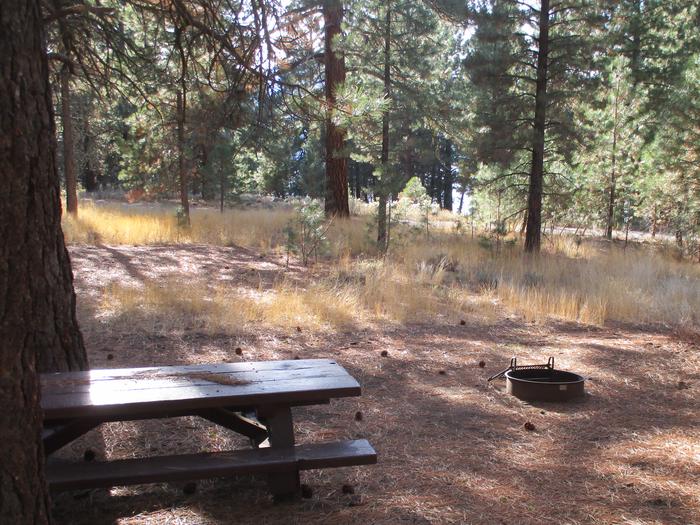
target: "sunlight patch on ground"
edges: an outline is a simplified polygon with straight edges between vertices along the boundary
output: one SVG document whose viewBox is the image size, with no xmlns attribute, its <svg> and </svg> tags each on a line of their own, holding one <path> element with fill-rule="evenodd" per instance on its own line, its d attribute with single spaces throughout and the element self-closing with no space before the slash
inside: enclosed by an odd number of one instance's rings
<svg viewBox="0 0 700 525">
<path fill-rule="evenodd" d="M 274 324 L 306 323 L 312 326 L 337 326 L 374 322 L 420 322 L 431 318 L 454 319 L 466 315 L 491 317 L 491 311 L 505 305 L 529 321 L 542 322 L 551 317 L 599 326 L 609 321 L 669 324 L 696 331 L 700 321 L 700 267 L 693 263 L 676 261 L 645 249 L 622 250 L 608 246 L 602 247 L 570 237 L 556 236 L 545 243 L 541 256 L 525 258 L 517 242 L 474 239 L 459 231 L 458 222 L 442 221 L 427 237 L 422 229 L 404 224 L 394 230 L 392 248 L 385 258 L 376 258 L 371 216 L 361 215 L 346 221 L 334 221 L 329 229 L 327 248 L 318 265 L 322 275 L 311 285 L 274 284 L 274 301 L 267 297 L 266 316 Z M 178 228 L 171 210 L 157 206 L 138 208 L 120 204 L 84 205 L 77 220 L 64 216 L 64 228 L 68 242 L 95 244 L 123 259 L 122 246 L 134 244 L 157 244 L 177 250 L 189 245 L 203 253 L 218 246 L 249 250 L 248 257 L 258 262 L 245 271 L 274 273 L 284 282 L 288 263 L 299 266 L 293 254 L 287 259 L 285 232 L 294 216 L 290 208 L 229 210 L 193 209 L 191 229 Z M 203 262 L 165 256 L 142 269 L 142 278 L 161 278 L 164 273 L 184 272 L 197 276 Z M 219 280 L 233 282 L 240 267 L 219 273 Z M 231 301 L 250 310 L 244 299 L 233 295 Z M 262 258 L 274 256 L 283 263 L 270 264 Z M 300 309 L 295 315 L 289 309 Z"/>
</svg>

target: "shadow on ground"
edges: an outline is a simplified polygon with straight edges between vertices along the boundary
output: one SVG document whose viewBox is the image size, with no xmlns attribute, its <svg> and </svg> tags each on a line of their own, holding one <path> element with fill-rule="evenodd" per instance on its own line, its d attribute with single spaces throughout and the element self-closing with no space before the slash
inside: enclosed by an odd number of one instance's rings
<svg viewBox="0 0 700 525">
<path fill-rule="evenodd" d="M 492 323 L 468 322 L 464 325 L 430 324 L 328 333 L 269 333 L 234 343 L 244 348 L 241 357 L 230 351 L 232 343 L 223 336 L 171 337 L 167 334 L 141 334 L 132 342 L 147 341 L 139 353 L 129 351 L 110 361 L 104 348 L 121 349 L 130 344 L 130 334 L 99 330 L 98 308 L 86 308 L 81 315 L 94 367 L 215 361 L 334 357 L 363 385 L 363 397 L 333 401 L 330 405 L 295 409 L 298 443 L 367 437 L 379 452 L 379 465 L 304 473 L 302 481 L 313 488 L 313 498 L 289 504 L 273 505 L 262 479 L 214 480 L 198 483 L 196 494 L 184 495 L 180 486 L 153 485 L 60 495 L 53 500 L 57 523 L 268 523 L 272 524 L 383 523 L 648 523 L 683 524 L 700 522 L 700 353 L 696 342 L 667 330 L 617 325 L 603 328 L 556 322 L 537 326 L 506 316 Z M 110 458 L 246 446 L 240 439 L 205 422 L 188 418 L 163 422 L 124 423 L 101 434 Z M 504 394 L 501 384 L 489 385 L 485 379 L 506 366 L 514 354 L 523 362 L 544 362 L 552 354 L 558 366 L 588 376 L 586 400 L 570 403 L 525 403 Z M 343 494 L 342 485 L 352 485 L 355 494 Z M 534 424 L 534 431 L 525 430 L 525 421 Z M 136 270 L 125 272 L 136 279 Z"/>
</svg>

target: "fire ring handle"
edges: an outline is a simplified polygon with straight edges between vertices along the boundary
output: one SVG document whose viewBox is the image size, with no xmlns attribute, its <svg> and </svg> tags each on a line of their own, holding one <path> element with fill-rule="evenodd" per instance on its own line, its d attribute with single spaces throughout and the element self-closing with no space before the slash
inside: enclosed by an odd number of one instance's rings
<svg viewBox="0 0 700 525">
<path fill-rule="evenodd" d="M 502 377 L 509 371 L 518 369 L 516 357 L 512 357 L 509 366 L 505 369 L 488 378 L 488 382 Z M 554 360 L 553 356 L 550 356 L 547 363 L 544 365 L 527 365 L 520 367 L 525 369 L 534 368 L 545 368 L 550 370 L 554 370 Z"/>
<path fill-rule="evenodd" d="M 495 379 L 497 379 L 504 376 L 507 372 L 511 370 L 515 370 L 517 367 L 517 360 L 515 357 L 511 357 L 510 365 L 505 369 L 497 373 L 490 377 L 489 377 L 487 381 L 490 382 Z"/>
</svg>

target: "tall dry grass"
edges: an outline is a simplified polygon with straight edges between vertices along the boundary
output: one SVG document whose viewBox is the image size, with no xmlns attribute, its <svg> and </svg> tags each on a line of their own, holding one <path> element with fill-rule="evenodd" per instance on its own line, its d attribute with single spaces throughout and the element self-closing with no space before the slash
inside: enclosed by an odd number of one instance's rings
<svg viewBox="0 0 700 525">
<path fill-rule="evenodd" d="M 536 257 L 525 257 L 519 247 L 504 246 L 499 250 L 489 249 L 453 236 L 444 236 L 431 242 L 419 243 L 407 247 L 395 263 L 420 268 L 424 265 L 449 267 L 452 271 L 454 282 L 490 294 L 522 314 L 527 320 L 538 321 L 550 316 L 587 323 L 598 324 L 611 320 L 639 323 L 664 323 L 672 325 L 697 326 L 700 321 L 700 266 L 691 263 L 681 262 L 644 250 L 624 250 L 612 247 L 602 250 L 589 245 L 580 246 L 574 239 L 557 241 L 554 246 L 547 246 L 541 255 Z"/>
<path fill-rule="evenodd" d="M 285 246 L 287 237 L 285 230 L 294 217 L 294 211 L 286 206 L 269 209 L 260 208 L 228 209 L 223 212 L 210 208 L 191 208 L 191 227 L 179 229 L 175 214 L 176 208 L 172 206 L 161 206 L 150 204 L 94 203 L 82 201 L 77 220 L 66 213 L 63 218 L 63 230 L 67 243 L 78 243 L 120 245 L 180 244 L 209 244 L 221 246 L 238 246 L 265 251 L 281 249 Z M 367 217 L 354 217 L 349 221 L 334 221 L 328 232 L 328 245 L 331 255 L 339 257 L 354 256 L 363 253 L 372 253 L 376 251 L 369 234 Z"/>
<path fill-rule="evenodd" d="M 360 321 L 358 309 L 353 297 L 319 287 L 308 290 L 302 290 L 283 284 L 270 290 L 242 290 L 230 285 L 220 283 L 215 285 L 203 281 L 185 282 L 174 277 L 168 280 L 147 282 L 140 286 L 130 286 L 114 283 L 103 291 L 102 308 L 103 316 L 113 322 L 120 322 L 152 332 L 176 332 L 183 329 L 194 329 L 210 333 L 222 333 L 235 334 L 257 327 L 294 328 L 298 326 L 313 330 L 340 329 L 351 326 Z"/>
<path fill-rule="evenodd" d="M 306 325 L 321 329 L 379 322 L 429 322 L 439 318 L 452 319 L 470 315 L 493 316 L 497 302 L 512 309 L 531 321 L 541 321 L 550 316 L 597 325 L 611 320 L 638 323 L 661 323 L 697 329 L 700 324 L 700 265 L 677 261 L 649 251 L 603 248 L 568 237 L 552 237 L 539 257 L 524 257 L 518 243 L 484 243 L 463 234 L 450 233 L 448 228 L 434 231 L 429 239 L 407 227 L 395 233 L 397 242 L 385 258 L 376 258 L 369 216 L 334 222 L 328 233 L 329 257 L 325 277 L 305 287 L 294 287 L 282 281 L 270 290 L 254 292 L 203 284 L 185 285 L 174 281 L 146 284 L 146 290 L 134 291 L 118 286 L 106 291 L 106 302 L 123 312 L 163 311 L 181 324 L 183 316 L 193 323 L 203 323 L 210 329 L 231 331 L 253 322 L 274 326 Z M 192 209 L 191 229 L 178 229 L 173 208 L 108 205 L 83 205 L 78 219 L 64 218 L 64 230 L 68 242 L 123 244 L 200 243 L 219 245 L 238 245 L 263 251 L 283 250 L 286 240 L 285 228 L 294 215 L 290 209 L 209 210 Z"/>
<path fill-rule="evenodd" d="M 191 228 L 178 228 L 174 207 L 143 204 L 132 205 L 117 203 L 97 204 L 82 202 L 77 219 L 69 215 L 63 217 L 64 235 L 68 243 L 101 243 L 113 245 L 184 244 L 192 243 L 222 245 L 239 245 L 251 248 L 268 249 L 284 243 L 284 227 L 294 214 L 288 209 L 265 210 L 261 209 L 227 210 L 223 213 L 211 208 L 205 209 L 191 208 Z"/>
<path fill-rule="evenodd" d="M 113 283 L 103 291 L 100 310 L 103 320 L 146 331 L 169 333 L 183 330 L 195 330 L 211 333 L 238 334 L 261 327 L 291 329 L 298 327 L 313 331 L 340 330 L 396 323 L 417 322 L 429 322 L 438 316 L 495 315 L 493 304 L 487 297 L 454 293 L 436 286 L 434 275 L 424 275 L 419 282 L 381 262 L 352 277 L 341 271 L 330 277 L 304 287 L 282 281 L 270 288 L 257 290 L 241 289 L 229 283 L 209 283 L 204 280 L 187 282 L 175 277 L 163 280 L 151 280 L 136 286 Z"/>
</svg>

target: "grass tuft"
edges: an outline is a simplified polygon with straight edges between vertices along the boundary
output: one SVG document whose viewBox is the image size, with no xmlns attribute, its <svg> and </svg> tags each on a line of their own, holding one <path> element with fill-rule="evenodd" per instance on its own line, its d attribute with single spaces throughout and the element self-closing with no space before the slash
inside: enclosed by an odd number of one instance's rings
<svg viewBox="0 0 700 525">
<path fill-rule="evenodd" d="M 204 283 L 183 283 L 176 280 L 144 284 L 144 290 L 114 284 L 105 291 L 105 307 L 115 315 L 140 313 L 144 322 L 172 323 L 168 328 L 189 325 L 215 331 L 237 332 L 251 322 L 281 327 L 306 326 L 316 329 L 337 328 L 377 322 L 429 322 L 439 317 L 452 320 L 468 314 L 492 316 L 495 302 L 506 306 L 530 321 L 541 321 L 551 316 L 568 320 L 599 325 L 611 320 L 635 323 L 662 323 L 696 330 L 700 321 L 700 266 L 677 261 L 646 249 L 623 250 L 570 237 L 552 237 L 538 257 L 524 257 L 518 242 L 495 245 L 436 227 L 430 238 L 406 225 L 396 232 L 396 242 L 387 256 L 378 260 L 372 237 L 371 218 L 360 216 L 347 221 L 334 221 L 328 233 L 329 252 L 323 276 L 305 287 L 281 281 L 268 290 L 241 290 L 223 285 L 212 288 Z M 173 209 L 161 206 L 93 205 L 83 203 L 78 220 L 64 216 L 64 232 L 69 243 L 118 244 L 188 244 L 237 245 L 266 252 L 285 250 L 285 228 L 294 215 L 289 208 L 230 210 L 223 213 L 210 209 L 193 209 L 191 229 L 178 229 Z M 154 317 L 156 311 L 166 314 Z"/>
</svg>

